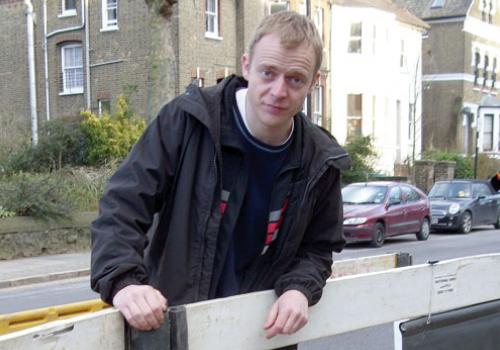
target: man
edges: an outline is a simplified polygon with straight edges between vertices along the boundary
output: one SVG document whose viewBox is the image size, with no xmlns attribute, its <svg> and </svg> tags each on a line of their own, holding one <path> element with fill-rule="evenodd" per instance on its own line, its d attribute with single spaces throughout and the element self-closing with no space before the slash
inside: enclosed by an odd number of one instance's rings
<svg viewBox="0 0 500 350">
<path fill-rule="evenodd" d="M 282 12 L 263 19 L 247 52 L 241 60 L 244 79 L 233 76 L 214 87 L 203 89 L 194 86 L 164 107 L 111 179 L 101 202 L 99 216 L 92 226 L 92 288 L 100 293 L 102 298 L 119 309 L 130 325 L 140 330 L 157 329 L 162 322 L 167 305 L 175 305 L 271 288 L 275 290 L 278 298 L 269 312 L 267 322 L 263 325 L 269 339 L 278 334 L 293 334 L 307 323 L 308 307 L 319 300 L 332 263 L 332 251 L 340 251 L 345 243 L 342 233 L 342 212 L 339 169 L 349 166 L 349 156 L 327 132 L 314 125 L 300 111 L 306 96 L 314 87 L 318 79 L 322 56 L 321 40 L 313 23 L 304 16 L 291 12 Z M 152 225 L 154 213 L 158 214 L 158 224 L 149 241 L 146 234 Z"/>
</svg>

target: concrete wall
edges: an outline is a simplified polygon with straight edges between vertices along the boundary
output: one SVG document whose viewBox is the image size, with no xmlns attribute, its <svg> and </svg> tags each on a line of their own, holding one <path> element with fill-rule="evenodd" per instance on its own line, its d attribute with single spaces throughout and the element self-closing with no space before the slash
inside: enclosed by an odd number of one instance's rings
<svg viewBox="0 0 500 350">
<path fill-rule="evenodd" d="M 90 250 L 90 222 L 96 217 L 96 213 L 89 213 L 76 214 L 73 219 L 60 222 L 50 222 L 40 221 L 27 217 L 17 217 L 0 219 L 0 260 L 73 252 Z"/>
</svg>

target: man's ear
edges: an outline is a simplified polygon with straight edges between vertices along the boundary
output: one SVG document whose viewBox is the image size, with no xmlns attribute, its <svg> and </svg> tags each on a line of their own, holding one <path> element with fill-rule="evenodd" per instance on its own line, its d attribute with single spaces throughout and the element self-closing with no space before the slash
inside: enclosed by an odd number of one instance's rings
<svg viewBox="0 0 500 350">
<path fill-rule="evenodd" d="M 241 64 L 243 77 L 248 81 L 249 80 L 250 64 L 250 58 L 248 54 L 246 53 L 241 56 Z"/>
<path fill-rule="evenodd" d="M 311 82 L 311 84 L 309 88 L 309 93 L 312 93 L 315 87 L 319 81 L 320 77 L 320 72 L 318 71 L 314 76 Z"/>
</svg>

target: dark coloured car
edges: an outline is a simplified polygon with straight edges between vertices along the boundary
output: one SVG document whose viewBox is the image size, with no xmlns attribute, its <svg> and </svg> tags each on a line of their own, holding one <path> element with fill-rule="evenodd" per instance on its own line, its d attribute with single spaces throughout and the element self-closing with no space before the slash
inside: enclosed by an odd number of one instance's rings
<svg viewBox="0 0 500 350">
<path fill-rule="evenodd" d="M 426 195 L 416 187 L 408 184 L 393 182 L 369 182 L 350 184 L 342 189 L 344 216 L 343 226 L 346 242 L 369 241 L 373 247 L 381 247 L 387 237 L 405 234 L 416 234 L 417 240 L 426 240 L 430 232 L 430 206 Z"/>
<path fill-rule="evenodd" d="M 449 181 L 440 181 L 435 183 L 429 192 L 429 198 L 431 205 L 432 220 L 431 223 L 431 229 L 436 230 L 451 230 L 463 233 L 469 233 L 474 226 L 493 224 L 497 229 L 500 228 L 500 195 L 494 190 L 489 181 L 475 180 L 451 180 Z"/>
</svg>

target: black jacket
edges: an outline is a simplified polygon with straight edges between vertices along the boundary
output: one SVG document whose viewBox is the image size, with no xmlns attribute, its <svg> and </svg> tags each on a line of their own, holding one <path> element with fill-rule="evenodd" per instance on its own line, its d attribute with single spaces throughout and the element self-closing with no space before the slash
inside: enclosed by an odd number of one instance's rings
<svg viewBox="0 0 500 350">
<path fill-rule="evenodd" d="M 219 237 L 221 218 L 222 171 L 228 145 L 234 142 L 234 132 L 228 119 L 226 95 L 245 83 L 241 78 L 231 77 L 216 86 L 204 89 L 191 86 L 185 94 L 178 97 L 164 107 L 111 179 L 100 204 L 100 214 L 92 224 L 91 286 L 110 304 L 115 293 L 129 284 L 148 284 L 160 290 L 167 298 L 170 306 L 212 298 L 210 285 L 214 274 L 221 273 L 214 270 L 214 261 L 220 259 L 221 243 L 229 242 L 228 237 Z M 348 155 L 327 132 L 314 125 L 303 114 L 294 116 L 295 130 L 288 163 L 280 173 L 272 195 L 271 203 L 281 203 L 286 199 L 288 206 L 279 230 L 279 235 L 266 252 L 254 261 L 242 282 L 242 293 L 273 288 L 278 295 L 289 289 L 298 289 L 306 295 L 311 306 L 319 300 L 325 281 L 331 273 L 332 251 L 340 251 L 345 243 L 342 232 L 343 220 L 339 170 L 347 167 L 350 161 Z M 153 233 L 147 235 L 156 212 L 159 218 Z"/>
</svg>

